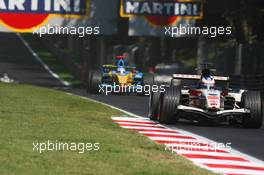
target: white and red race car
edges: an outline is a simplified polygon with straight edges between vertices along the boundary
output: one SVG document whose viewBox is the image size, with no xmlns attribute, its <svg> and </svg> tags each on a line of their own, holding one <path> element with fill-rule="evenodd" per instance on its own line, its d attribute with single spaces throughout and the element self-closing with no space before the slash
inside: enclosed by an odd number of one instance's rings
<svg viewBox="0 0 264 175">
<path fill-rule="evenodd" d="M 262 106 L 261 93 L 257 91 L 251 91 L 240 89 L 236 90 L 228 88 L 229 77 L 216 76 L 212 76 L 210 69 L 202 69 L 202 74 L 200 75 L 174 74 L 172 80 L 172 84 L 167 88 L 165 92 L 156 92 L 151 94 L 149 98 L 149 117 L 153 120 L 157 120 L 161 123 L 166 123 L 168 124 L 177 122 L 179 118 L 184 118 L 193 121 L 212 121 L 221 123 L 223 122 L 231 124 L 238 124 L 248 128 L 260 128 L 262 125 L 263 111 Z M 194 80 L 198 82 L 195 85 L 179 87 L 181 86 L 174 86 L 174 81 L 178 81 L 181 80 Z M 225 87 L 217 87 L 215 83 L 220 82 L 225 83 Z"/>
</svg>

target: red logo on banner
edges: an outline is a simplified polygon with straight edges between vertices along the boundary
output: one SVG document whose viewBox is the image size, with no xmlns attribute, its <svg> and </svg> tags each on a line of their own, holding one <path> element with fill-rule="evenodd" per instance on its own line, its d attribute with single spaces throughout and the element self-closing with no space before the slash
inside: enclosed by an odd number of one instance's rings
<svg viewBox="0 0 264 175">
<path fill-rule="evenodd" d="M 49 14 L 28 14 L 10 13 L 0 13 L 0 19 L 6 27 L 10 28 L 15 31 L 21 31 L 32 30 L 34 26 L 35 27 L 39 27 L 38 26 L 43 24 L 48 18 Z"/>
<path fill-rule="evenodd" d="M 177 21 L 178 17 L 178 16 L 165 17 L 163 16 L 145 16 L 148 21 L 152 24 L 159 26 L 168 26 L 173 24 Z"/>
<path fill-rule="evenodd" d="M 41 26 L 48 21 L 49 17 L 56 16 L 66 18 L 72 17 L 76 18 L 88 16 L 89 12 L 89 6 L 90 0 L 40 0 L 42 1 L 36 0 L 29 0 L 25 1 L 15 0 L 0 0 L 0 23 L 4 26 L 13 31 L 20 32 L 27 32 L 32 31 L 36 28 Z"/>
</svg>

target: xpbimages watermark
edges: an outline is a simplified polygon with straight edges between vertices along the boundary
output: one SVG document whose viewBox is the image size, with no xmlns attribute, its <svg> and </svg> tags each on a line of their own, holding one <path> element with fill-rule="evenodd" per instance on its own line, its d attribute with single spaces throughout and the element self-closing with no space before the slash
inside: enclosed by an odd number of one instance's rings
<svg viewBox="0 0 264 175">
<path fill-rule="evenodd" d="M 150 95 L 152 91 L 153 92 L 155 93 L 157 92 L 161 92 L 161 93 L 165 92 L 166 89 L 164 88 L 167 86 L 163 85 L 132 85 L 134 86 L 129 85 L 125 85 L 121 86 L 122 85 L 116 84 L 114 81 L 113 85 L 102 85 L 104 84 L 99 85 L 99 93 L 104 93 L 102 94 L 108 95 L 114 93 L 135 93 L 147 95 Z"/>
<path fill-rule="evenodd" d="M 213 143 L 215 142 L 209 143 L 201 143 L 203 144 L 196 142 L 181 142 L 180 140 L 179 144 L 170 143 L 166 144 L 165 150 L 173 152 L 182 151 L 180 150 L 187 151 L 207 151 L 216 152 L 220 150 L 227 151 L 231 151 L 232 149 L 231 144 L 230 142 L 226 143 Z"/>
<path fill-rule="evenodd" d="M 81 142 L 75 143 L 77 142 L 69 142 L 71 143 L 56 141 L 52 141 L 48 140 L 44 142 L 32 142 L 33 150 L 34 151 L 41 153 L 47 152 L 62 151 L 75 151 L 81 154 L 86 152 L 93 151 L 98 151 L 100 148 L 100 143 L 96 142 L 97 143 L 86 142 L 88 143 Z"/>
<path fill-rule="evenodd" d="M 216 27 L 213 26 L 209 27 L 205 26 L 201 27 L 197 26 L 198 27 L 192 26 L 185 26 L 180 24 L 179 26 L 171 27 L 166 27 L 164 28 L 165 30 L 164 34 L 167 36 L 174 37 L 176 37 L 184 35 L 199 35 L 208 36 L 214 38 L 218 36 L 225 35 L 231 35 L 232 33 L 232 27 L 224 27 L 220 26 Z"/>
<path fill-rule="evenodd" d="M 73 26 L 69 27 L 65 26 L 49 25 L 48 23 L 48 25 L 40 27 L 35 28 L 34 26 L 33 31 L 34 29 L 33 34 L 35 35 L 39 35 L 39 37 L 42 37 L 44 35 L 51 35 L 55 34 L 62 35 L 76 35 L 80 37 L 81 38 L 85 36 L 86 35 L 99 35 L 100 33 L 100 27 L 98 26 L 93 27 L 89 26 L 81 26 L 77 27 Z"/>
</svg>

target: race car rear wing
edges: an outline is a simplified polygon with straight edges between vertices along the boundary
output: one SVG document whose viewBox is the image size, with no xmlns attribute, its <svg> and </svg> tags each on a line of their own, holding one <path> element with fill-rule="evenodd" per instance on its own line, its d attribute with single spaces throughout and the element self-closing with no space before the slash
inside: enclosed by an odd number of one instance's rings
<svg viewBox="0 0 264 175">
<path fill-rule="evenodd" d="M 115 65 L 103 65 L 103 68 L 109 68 L 116 69 L 119 67 Z M 124 66 L 124 68 L 129 69 L 136 69 L 136 67 L 130 66 Z"/>
<path fill-rule="evenodd" d="M 173 79 L 180 79 L 195 80 L 199 80 L 201 79 L 201 75 L 197 75 L 185 74 L 173 74 Z M 219 76 L 211 76 L 215 79 L 213 80 L 220 81 L 229 81 L 229 77 Z"/>
</svg>

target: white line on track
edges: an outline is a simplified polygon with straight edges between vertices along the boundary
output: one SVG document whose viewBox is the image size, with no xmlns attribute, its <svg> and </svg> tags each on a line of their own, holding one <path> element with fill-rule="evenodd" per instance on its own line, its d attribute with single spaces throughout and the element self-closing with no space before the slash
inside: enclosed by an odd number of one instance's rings
<svg viewBox="0 0 264 175">
<path fill-rule="evenodd" d="M 18 32 L 17 35 L 19 38 L 30 52 L 38 62 L 42 65 L 45 70 L 49 73 L 56 79 L 60 81 L 60 83 L 61 83 L 65 86 L 70 86 L 70 83 L 61 79 L 58 75 L 59 74 L 54 73 L 44 61 L 42 61 L 42 60 L 37 54 L 30 46 L 26 40 L 25 42 L 25 40 Z"/>
</svg>

